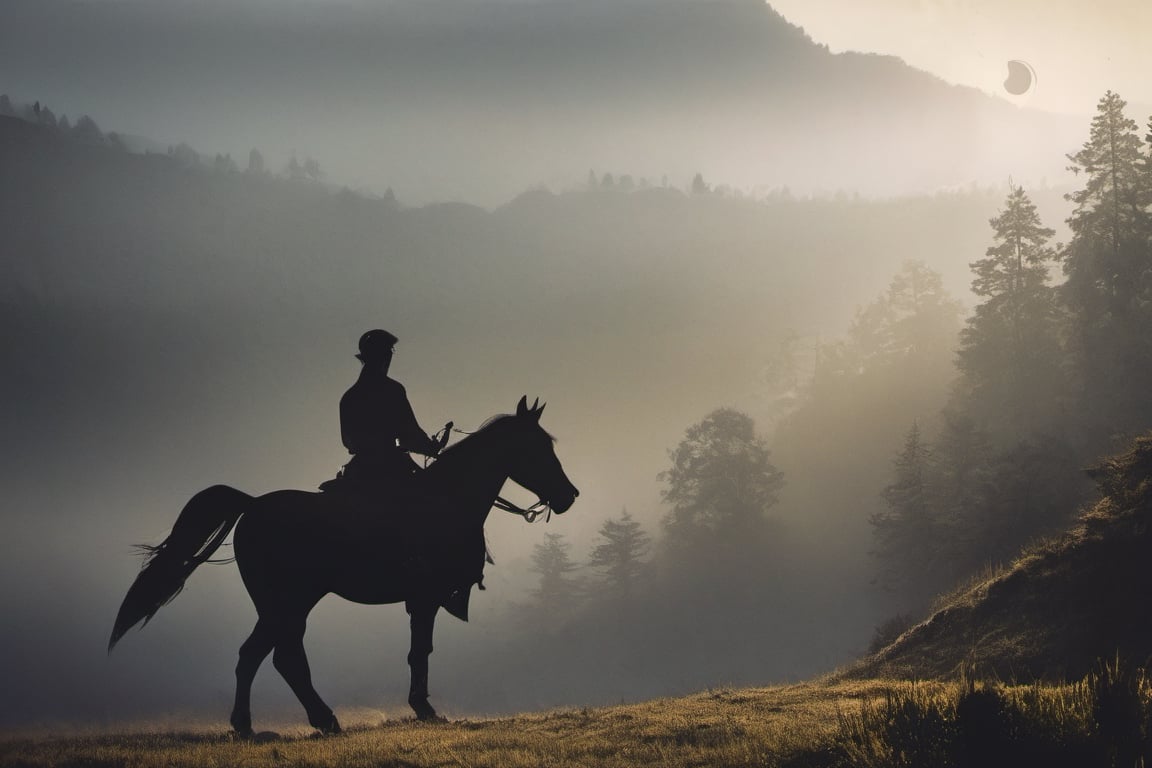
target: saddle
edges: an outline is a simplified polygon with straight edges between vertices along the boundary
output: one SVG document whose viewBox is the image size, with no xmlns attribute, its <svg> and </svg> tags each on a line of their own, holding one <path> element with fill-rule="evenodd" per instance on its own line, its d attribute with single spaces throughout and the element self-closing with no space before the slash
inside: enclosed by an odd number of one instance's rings
<svg viewBox="0 0 1152 768">
<path fill-rule="evenodd" d="M 405 577 L 417 590 L 429 592 L 448 613 L 464 621 L 468 621 L 468 605 L 473 584 L 483 591 L 483 568 L 486 563 L 495 564 L 487 549 L 483 529 L 465 530 L 446 529 L 434 510 L 428 509 L 419 475 L 415 475 L 381 493 L 352 482 L 342 473 L 318 486 L 330 503 L 325 505 L 331 534 L 359 546 L 390 548 L 403 563 Z"/>
</svg>

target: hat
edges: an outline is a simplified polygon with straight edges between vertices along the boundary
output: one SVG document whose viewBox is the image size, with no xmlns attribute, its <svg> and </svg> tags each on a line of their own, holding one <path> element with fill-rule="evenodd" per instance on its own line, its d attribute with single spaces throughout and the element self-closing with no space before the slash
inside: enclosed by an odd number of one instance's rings
<svg viewBox="0 0 1152 768">
<path fill-rule="evenodd" d="M 398 340 L 392 333 L 379 329 L 374 329 L 363 334 L 359 340 L 359 353 L 355 356 L 362 362 L 367 363 L 381 360 L 392 354 L 393 348 Z"/>
</svg>

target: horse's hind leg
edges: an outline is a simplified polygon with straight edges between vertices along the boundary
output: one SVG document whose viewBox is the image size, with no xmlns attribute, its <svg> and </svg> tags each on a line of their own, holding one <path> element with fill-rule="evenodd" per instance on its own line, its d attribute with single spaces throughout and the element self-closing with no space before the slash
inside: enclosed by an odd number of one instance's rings
<svg viewBox="0 0 1152 768">
<path fill-rule="evenodd" d="M 341 729 L 337 719 L 332 711 L 321 698 L 312 685 L 310 669 L 303 643 L 307 613 L 315 603 L 315 600 L 303 610 L 276 622 L 275 649 L 273 655 L 273 664 L 291 688 L 305 709 L 308 716 L 309 723 L 323 733 L 339 733 Z"/>
<path fill-rule="evenodd" d="M 433 650 L 433 636 L 434 622 L 438 607 L 434 602 L 409 602 L 407 608 L 410 615 L 411 645 L 408 660 L 411 672 L 411 683 L 408 701 L 419 720 L 428 720 L 437 718 L 437 713 L 428 700 L 428 681 L 429 657 Z"/>
<path fill-rule="evenodd" d="M 274 635 L 268 622 L 263 620 L 259 620 L 250 636 L 242 645 L 239 652 L 239 659 L 236 671 L 236 690 L 234 707 L 229 721 L 239 736 L 250 736 L 252 732 L 250 708 L 250 699 L 251 687 L 259 666 L 272 650 L 274 643 Z"/>
</svg>

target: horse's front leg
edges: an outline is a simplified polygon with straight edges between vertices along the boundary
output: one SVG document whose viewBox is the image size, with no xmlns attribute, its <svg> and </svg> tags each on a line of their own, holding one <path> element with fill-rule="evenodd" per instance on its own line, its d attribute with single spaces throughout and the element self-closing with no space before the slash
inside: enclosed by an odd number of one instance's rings
<svg viewBox="0 0 1152 768">
<path fill-rule="evenodd" d="M 406 606 L 410 616 L 411 644 L 408 660 L 411 672 L 411 683 L 408 701 L 419 720 L 428 720 L 437 718 L 437 713 L 428 701 L 428 679 L 429 657 L 433 650 L 433 637 L 434 623 L 438 607 L 435 602 L 409 601 Z"/>
</svg>

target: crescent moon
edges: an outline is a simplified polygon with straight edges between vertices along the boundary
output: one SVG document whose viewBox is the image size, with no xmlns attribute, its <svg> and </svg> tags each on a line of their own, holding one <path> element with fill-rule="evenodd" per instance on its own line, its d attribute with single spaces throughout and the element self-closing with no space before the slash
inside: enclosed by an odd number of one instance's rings
<svg viewBox="0 0 1152 768">
<path fill-rule="evenodd" d="M 1019 96 L 1026 94 L 1033 86 L 1037 79 L 1035 71 L 1030 64 L 1021 60 L 1009 60 L 1007 64 L 1009 74 L 1003 84 L 1006 91 L 1012 95 Z"/>
</svg>

